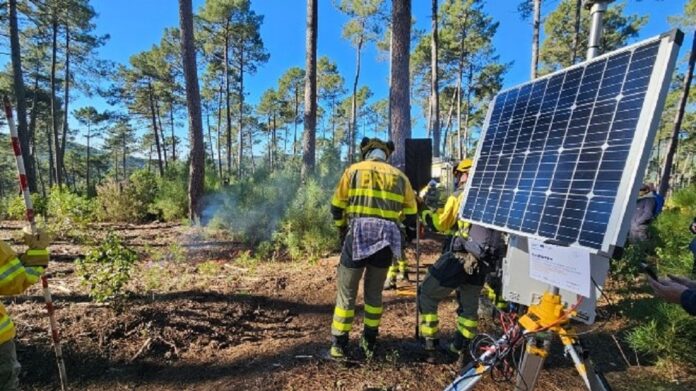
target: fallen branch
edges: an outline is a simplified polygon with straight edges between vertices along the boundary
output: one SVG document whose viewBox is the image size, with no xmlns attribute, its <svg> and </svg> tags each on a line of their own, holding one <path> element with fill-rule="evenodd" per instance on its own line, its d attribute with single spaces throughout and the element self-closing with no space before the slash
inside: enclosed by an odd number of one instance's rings
<svg viewBox="0 0 696 391">
<path fill-rule="evenodd" d="M 618 340 L 614 334 L 610 335 L 616 344 L 620 352 L 628 367 L 630 367 L 632 366 L 627 357 L 625 353 Z"/>
<path fill-rule="evenodd" d="M 132 362 L 134 361 L 149 348 L 152 342 L 152 338 L 150 336 L 132 358 L 131 357 L 130 362 Z"/>
</svg>

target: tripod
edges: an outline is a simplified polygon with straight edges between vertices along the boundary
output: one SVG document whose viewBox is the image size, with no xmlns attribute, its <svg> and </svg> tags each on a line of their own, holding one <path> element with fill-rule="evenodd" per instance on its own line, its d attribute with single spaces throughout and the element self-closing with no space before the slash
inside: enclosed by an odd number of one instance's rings
<svg viewBox="0 0 696 391">
<path fill-rule="evenodd" d="M 531 305 L 525 315 L 520 318 L 518 324 L 509 330 L 499 339 L 486 348 L 484 353 L 476 360 L 464 368 L 461 375 L 457 378 L 447 387 L 445 391 L 457 391 L 470 390 L 480 381 L 481 377 L 508 357 L 513 355 L 517 346 L 526 340 L 524 355 L 515 382 L 515 391 L 530 391 L 534 389 L 545 360 L 548 356 L 553 336 L 558 335 L 563 345 L 566 355 L 571 357 L 588 390 L 593 391 L 612 391 L 602 374 L 595 370 L 589 358 L 589 354 L 581 345 L 572 327 L 569 326 L 569 320 L 575 313 L 575 309 L 580 302 L 565 312 L 558 289 L 554 288 L 552 292 L 546 292 L 538 304 Z"/>
</svg>

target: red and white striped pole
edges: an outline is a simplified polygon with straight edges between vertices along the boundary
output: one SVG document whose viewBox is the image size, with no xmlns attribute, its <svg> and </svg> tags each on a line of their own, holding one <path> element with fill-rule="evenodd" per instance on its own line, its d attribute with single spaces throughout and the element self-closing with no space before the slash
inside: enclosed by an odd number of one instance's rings
<svg viewBox="0 0 696 391">
<path fill-rule="evenodd" d="M 29 224 L 32 233 L 36 232 L 35 216 L 24 163 L 16 126 L 14 121 L 12 107 L 8 97 L 4 95 L 3 102 L 6 116 L 10 130 L 11 142 L 16 161 L 21 191 L 24 199 L 26 210 L 25 217 Z M 41 277 L 41 281 L 49 320 L 52 339 L 55 350 L 59 372 L 60 381 L 62 390 L 66 390 L 67 377 L 65 367 L 62 351 L 59 329 L 55 317 L 55 312 L 48 283 L 48 276 L 44 273 Z"/>
</svg>

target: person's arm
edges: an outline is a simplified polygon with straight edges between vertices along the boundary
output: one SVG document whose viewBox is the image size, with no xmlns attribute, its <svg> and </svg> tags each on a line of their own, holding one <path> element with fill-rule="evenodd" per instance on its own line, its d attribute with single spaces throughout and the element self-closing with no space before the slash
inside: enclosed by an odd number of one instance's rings
<svg viewBox="0 0 696 391">
<path fill-rule="evenodd" d="M 404 190 L 405 190 L 403 206 L 403 214 L 404 218 L 403 223 L 406 229 L 406 237 L 407 241 L 410 241 L 416 237 L 417 233 L 416 229 L 418 212 L 417 203 L 415 193 L 408 179 L 404 176 L 405 183 Z"/>
<path fill-rule="evenodd" d="M 442 212 L 439 216 L 435 217 L 438 218 L 438 223 L 437 225 L 441 232 L 445 233 L 451 230 L 454 226 L 457 220 L 458 206 L 458 201 L 456 196 L 449 196 Z"/>
<path fill-rule="evenodd" d="M 339 229 L 343 229 L 347 226 L 347 222 L 345 214 L 345 210 L 348 206 L 349 190 L 350 179 L 349 170 L 346 170 L 341 177 L 333 196 L 331 203 L 331 213 L 335 224 Z"/>
<path fill-rule="evenodd" d="M 48 261 L 48 251 L 37 249 L 33 250 L 29 250 L 19 259 L 14 251 L 5 242 L 0 242 L 0 295 L 13 295 L 22 293 L 30 286 L 37 282 L 40 278 Z"/>
<path fill-rule="evenodd" d="M 645 224 L 654 218 L 653 214 L 655 206 L 655 199 L 651 197 L 644 199 L 641 203 L 641 207 L 637 209 L 636 214 L 637 214 L 634 220 L 636 224 L 641 225 Z"/>
</svg>

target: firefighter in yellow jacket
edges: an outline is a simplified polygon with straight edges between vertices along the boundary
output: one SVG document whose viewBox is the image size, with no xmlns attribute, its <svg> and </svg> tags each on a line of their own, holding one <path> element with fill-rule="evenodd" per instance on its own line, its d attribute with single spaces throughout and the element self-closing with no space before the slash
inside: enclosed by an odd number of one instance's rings
<svg viewBox="0 0 696 391">
<path fill-rule="evenodd" d="M 49 255 L 46 249 L 50 240 L 46 234 L 41 231 L 32 235 L 27 227 L 24 232 L 24 241 L 29 249 L 19 257 L 6 243 L 0 241 L 0 295 L 6 296 L 19 294 L 23 292 L 31 285 L 39 281 L 40 277 L 48 263 Z M 0 305 L 0 390 L 18 390 L 18 378 L 21 367 L 17 359 L 14 341 L 15 333 L 15 327 L 4 306 Z"/>
<path fill-rule="evenodd" d="M 495 267 L 495 260 L 503 254 L 504 243 L 499 232 L 463 221 L 458 216 L 464 189 L 473 162 L 469 159 L 464 159 L 455 168 L 456 189 L 453 195 L 449 197 L 442 211 L 433 213 L 427 210 L 423 212 L 422 218 L 431 229 L 449 235 L 443 246 L 443 254 L 429 270 L 421 285 L 418 306 L 421 321 L 419 328 L 426 352 L 435 353 L 439 344 L 439 320 L 437 312 L 438 303 L 456 290 L 458 303 L 456 331 L 455 338 L 448 348 L 452 353 L 463 355 L 468 343 L 477 334 L 479 298 L 486 277 Z"/>
<path fill-rule="evenodd" d="M 416 235 L 417 206 L 414 192 L 408 179 L 401 171 L 386 162 L 394 149 L 393 142 L 364 138 L 360 145 L 363 161 L 352 165 L 343 173 L 333 197 L 331 209 L 334 220 L 340 231 L 342 243 L 342 251 L 337 273 L 337 296 L 331 328 L 332 340 L 330 356 L 335 359 L 344 359 L 355 313 L 355 304 L 359 284 L 364 274 L 364 330 L 360 345 L 366 357 L 372 357 L 383 311 L 382 300 L 382 288 L 393 259 L 402 255 L 402 234 L 399 225 L 404 223 L 406 241 L 411 241 Z"/>
</svg>

